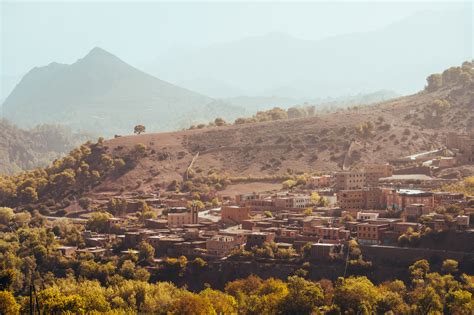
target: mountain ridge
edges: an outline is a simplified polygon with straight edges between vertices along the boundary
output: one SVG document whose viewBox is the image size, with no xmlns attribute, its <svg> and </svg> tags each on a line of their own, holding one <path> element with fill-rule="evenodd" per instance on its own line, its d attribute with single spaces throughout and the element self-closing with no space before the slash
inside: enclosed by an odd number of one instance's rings
<svg viewBox="0 0 474 315">
<path fill-rule="evenodd" d="M 35 67 L 27 73 L 3 103 L 4 116 L 20 126 L 27 127 L 38 124 L 62 122 L 76 130 L 92 130 L 101 135 L 111 135 L 132 130 L 135 123 L 147 124 L 152 130 L 158 127 L 162 130 L 177 128 L 172 122 L 183 115 L 178 112 L 202 108 L 215 101 L 208 97 L 159 79 L 127 64 L 121 59 L 99 47 L 95 47 L 84 57 L 71 64 L 52 63 L 43 67 Z M 108 125 L 118 127 L 108 129 Z"/>
<path fill-rule="evenodd" d="M 279 96 L 285 96 L 313 98 L 318 97 L 337 96 L 362 92 L 367 93 L 383 89 L 391 89 L 400 94 L 410 94 L 423 87 L 421 78 L 427 73 L 436 72 L 450 66 L 472 58 L 472 35 L 466 21 L 473 20 L 468 12 L 454 10 L 449 12 L 423 11 L 379 29 L 370 31 L 332 36 L 316 40 L 299 39 L 291 36 L 257 36 L 191 50 L 188 53 L 184 50 L 168 56 L 164 55 L 144 69 L 153 74 L 158 69 L 161 76 L 171 82 L 193 80 L 195 72 L 199 76 L 222 81 L 233 87 L 238 87 L 244 90 L 246 95 L 261 95 L 279 86 L 286 87 Z M 233 97 L 239 95 L 227 95 Z"/>
</svg>

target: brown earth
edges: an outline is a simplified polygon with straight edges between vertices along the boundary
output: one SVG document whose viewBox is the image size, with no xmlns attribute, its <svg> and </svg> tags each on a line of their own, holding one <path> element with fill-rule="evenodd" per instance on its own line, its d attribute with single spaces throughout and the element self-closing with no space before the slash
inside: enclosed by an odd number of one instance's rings
<svg viewBox="0 0 474 315">
<path fill-rule="evenodd" d="M 235 177 L 257 177 L 302 172 L 316 172 L 342 170 L 343 164 L 348 168 L 356 168 L 365 163 L 377 163 L 444 146 L 446 133 L 450 131 L 461 132 L 468 123 L 474 120 L 474 103 L 471 91 L 445 89 L 431 93 L 423 92 L 374 105 L 344 110 L 308 118 L 292 119 L 162 133 L 125 136 L 106 141 L 109 152 L 118 157 L 138 143 L 147 145 L 147 153 L 134 168 L 121 177 L 106 181 L 95 188 L 95 192 L 113 192 L 122 187 L 129 191 L 136 189 L 149 191 L 160 185 L 163 187 L 172 180 L 180 180 L 195 155 L 199 153 L 192 169 L 198 174 L 207 174 L 211 169 Z M 432 105 L 435 99 L 446 99 L 453 105 L 447 113 L 433 115 Z M 369 121 L 373 122 L 375 127 L 373 135 L 366 137 L 357 134 L 356 127 Z"/>
</svg>

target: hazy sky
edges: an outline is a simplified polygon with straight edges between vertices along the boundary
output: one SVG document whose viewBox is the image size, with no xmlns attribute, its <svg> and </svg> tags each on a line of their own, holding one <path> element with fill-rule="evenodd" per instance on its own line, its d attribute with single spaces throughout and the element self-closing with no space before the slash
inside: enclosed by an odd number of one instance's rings
<svg viewBox="0 0 474 315">
<path fill-rule="evenodd" d="M 318 39 L 329 36 L 347 33 L 367 31 L 379 28 L 421 10 L 444 10 L 461 6 L 472 11 L 472 5 L 462 4 L 421 2 L 413 3 L 322 2 L 306 3 L 242 2 L 238 3 L 196 2 L 98 2 L 94 1 L 80 2 L 33 2 L 5 1 L 1 1 L 1 67 L 3 94 L 0 90 L 0 98 L 6 97 L 14 81 L 33 67 L 45 65 L 53 61 L 64 63 L 71 63 L 85 55 L 93 46 L 99 46 L 115 54 L 127 62 L 139 67 L 151 60 L 159 58 L 160 52 L 183 46 L 201 46 L 274 32 L 282 32 L 304 39 Z"/>
</svg>

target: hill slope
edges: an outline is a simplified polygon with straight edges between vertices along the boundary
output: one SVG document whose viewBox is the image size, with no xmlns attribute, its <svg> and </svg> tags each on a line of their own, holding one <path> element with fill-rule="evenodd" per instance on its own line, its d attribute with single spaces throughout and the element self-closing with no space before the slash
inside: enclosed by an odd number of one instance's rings
<svg viewBox="0 0 474 315">
<path fill-rule="evenodd" d="M 33 69 L 24 77 L 5 101 L 3 107 L 5 117 L 20 126 L 27 127 L 42 123 L 63 123 L 75 129 L 80 129 L 110 136 L 116 133 L 130 132 L 135 124 L 144 124 L 151 130 L 167 130 L 179 128 L 178 123 L 183 120 L 183 112 L 201 109 L 206 114 L 206 106 L 214 103 L 213 99 L 165 82 L 132 67 L 113 55 L 100 48 L 94 48 L 87 56 L 70 65 L 54 63 L 47 66 Z"/>
<path fill-rule="evenodd" d="M 145 157 L 141 159 L 135 168 L 116 180 L 105 182 L 99 186 L 101 190 L 117 189 L 139 179 L 147 183 L 139 189 L 153 188 L 157 184 L 162 184 L 173 179 L 180 180 L 192 159 L 199 152 L 193 169 L 203 176 L 212 170 L 232 176 L 250 176 L 281 175 L 294 172 L 307 172 L 341 170 L 343 165 L 348 168 L 358 167 L 365 163 L 383 163 L 396 158 L 441 147 L 445 144 L 445 136 L 449 131 L 460 132 L 474 120 L 474 102 L 472 84 L 472 63 L 466 63 L 463 68 L 468 80 L 459 84 L 460 67 L 450 69 L 443 74 L 446 79 L 443 85 L 431 91 L 423 91 L 413 95 L 399 98 L 374 105 L 343 110 L 310 118 L 292 119 L 218 127 L 169 133 L 147 134 L 117 138 L 106 142 L 110 152 L 116 154 L 129 150 L 138 143 L 143 143 L 148 149 Z M 449 109 L 438 108 L 439 99 L 449 103 Z"/>
<path fill-rule="evenodd" d="M 64 127 L 53 125 L 45 125 L 39 126 L 31 130 L 23 130 L 18 128 L 5 120 L 0 120 L 0 174 L 10 174 L 39 167 L 44 167 L 50 164 L 54 159 L 58 158 L 86 139 L 86 136 L 71 133 L 71 131 Z"/>
<path fill-rule="evenodd" d="M 57 201 L 56 209 L 63 209 L 72 200 L 85 194 L 95 198 L 99 195 L 118 195 L 124 192 L 154 191 L 158 188 L 167 189 L 171 182 L 173 191 L 177 185 L 172 181 L 182 182 L 188 191 L 194 184 L 211 183 L 217 190 L 228 184 L 230 177 L 257 179 L 280 179 L 294 174 L 357 168 L 366 163 L 384 163 L 388 160 L 443 147 L 448 132 L 462 132 L 464 128 L 474 128 L 474 70 L 472 62 L 465 62 L 462 67 L 452 67 L 441 74 L 429 76 L 427 89 L 419 93 L 370 106 L 356 107 L 307 118 L 285 119 L 262 122 L 248 122 L 241 124 L 173 132 L 120 137 L 94 144 L 87 143 L 73 150 L 68 156 L 56 161 L 45 170 L 27 173 L 12 177 L 0 177 L 0 189 L 4 190 L 0 197 L 0 203 L 13 206 L 52 199 Z M 193 183 L 189 183 L 185 174 L 194 175 Z M 202 186 L 209 192 L 210 187 Z"/>
</svg>

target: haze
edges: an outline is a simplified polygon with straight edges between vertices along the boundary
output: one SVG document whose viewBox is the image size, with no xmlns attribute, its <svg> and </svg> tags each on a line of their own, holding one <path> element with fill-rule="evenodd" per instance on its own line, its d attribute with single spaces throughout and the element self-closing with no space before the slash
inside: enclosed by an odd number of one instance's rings
<svg viewBox="0 0 474 315">
<path fill-rule="evenodd" d="M 379 3 L 326 3 L 322 2 L 294 4 L 286 3 L 142 3 L 116 3 L 112 2 L 98 3 L 16 3 L 7 1 L 1 4 L 2 29 L 1 68 L 2 77 L 0 99 L 5 99 L 24 74 L 34 67 L 47 65 L 51 62 L 71 63 L 82 57 L 95 46 L 99 46 L 113 53 L 129 63 L 162 79 L 200 90 L 192 81 L 203 79 L 213 81 L 214 85 L 226 86 L 229 92 L 208 96 L 234 96 L 244 94 L 278 94 L 273 91 L 288 83 L 283 80 L 260 86 L 253 90 L 240 80 L 233 81 L 233 77 L 210 77 L 205 73 L 197 73 L 177 75 L 174 66 L 169 69 L 163 65 L 177 54 L 186 53 L 222 43 L 230 43 L 251 37 L 269 35 L 286 36 L 309 40 L 317 40 L 332 36 L 378 30 L 412 15 L 427 10 L 440 12 L 463 11 L 466 19 L 458 21 L 466 31 L 463 35 L 469 45 L 459 48 L 463 55 L 472 55 L 472 6 L 470 2 L 453 4 L 443 3 Z M 446 60 L 447 64 L 435 66 L 440 69 L 460 60 Z M 325 93 L 316 93 L 312 97 L 320 96 Z M 393 51 L 394 56 L 400 52 Z"/>
</svg>

